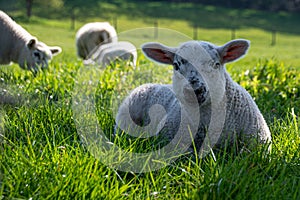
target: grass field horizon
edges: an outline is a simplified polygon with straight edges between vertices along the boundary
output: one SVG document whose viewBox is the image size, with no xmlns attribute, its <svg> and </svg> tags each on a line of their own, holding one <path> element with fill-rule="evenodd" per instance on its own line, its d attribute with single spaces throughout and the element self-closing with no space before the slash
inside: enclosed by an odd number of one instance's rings
<svg viewBox="0 0 300 200">
<path fill-rule="evenodd" d="M 159 28 L 169 29 L 183 34 L 192 39 L 208 41 L 216 44 L 221 45 L 232 39 L 232 29 L 235 29 L 235 38 L 243 38 L 251 41 L 251 46 L 248 55 L 244 59 L 239 62 L 242 69 L 250 68 L 251 63 L 266 59 L 275 59 L 286 64 L 294 68 L 300 68 L 300 57 L 296 50 L 300 43 L 300 35 L 299 22 L 300 16 L 298 13 L 278 12 L 268 12 L 243 9 L 233 9 L 187 3 L 145 2 L 131 2 L 111 1 L 111 3 L 105 2 L 89 7 L 79 9 L 75 7 L 75 27 L 71 28 L 73 25 L 71 21 L 70 11 L 65 12 L 63 8 L 52 8 L 37 7 L 33 8 L 33 15 L 29 21 L 24 17 L 25 11 L 21 14 L 20 9 L 15 11 L 13 10 L 9 11 L 16 20 L 34 35 L 47 43 L 60 45 L 63 49 L 63 55 L 73 60 L 76 60 L 75 39 L 75 35 L 77 30 L 86 23 L 94 21 L 107 21 L 117 28 L 118 35 L 134 29 L 143 28 L 154 27 L 156 22 Z M 271 45 L 272 41 L 272 33 L 274 29 L 276 32 L 275 45 Z M 146 36 L 151 40 L 152 33 Z M 45 32 L 45 26 L 50 28 Z M 194 27 L 198 27 L 196 34 Z"/>
<path fill-rule="evenodd" d="M 31 33 L 49 45 L 62 46 L 63 52 L 52 60 L 48 69 L 40 72 L 35 76 L 30 72 L 20 69 L 19 65 L 0 66 L 0 96 L 3 89 L 18 100 L 12 104 L 0 104 L 0 199 L 296 199 L 300 199 L 300 131 L 300 89 L 300 55 L 298 51 L 300 44 L 300 28 L 297 14 L 264 12 L 251 10 L 241 10 L 189 4 L 172 4 L 153 2 L 135 3 L 131 1 L 127 4 L 117 0 L 112 3 L 103 3 L 92 8 L 90 13 L 78 13 L 75 29 L 71 29 L 71 22 L 66 13 L 55 13 L 48 15 L 54 10 L 35 9 L 31 20 L 26 19 L 20 10 L 13 10 L 9 12 L 15 19 Z M 251 46 L 247 55 L 239 61 L 226 65 L 233 79 L 241 85 L 252 95 L 265 118 L 272 133 L 272 152 L 266 156 L 263 152 L 263 148 L 240 152 L 234 148 L 212 153 L 201 159 L 196 156 L 183 155 L 174 162 L 165 164 L 162 169 L 141 173 L 128 172 L 109 167 L 86 146 L 80 134 L 74 113 L 80 114 L 88 120 L 90 116 L 75 109 L 77 94 L 87 97 L 95 98 L 96 112 L 100 127 L 110 140 L 107 145 L 113 144 L 129 152 L 152 152 L 157 140 L 128 138 L 113 134 L 115 109 L 129 91 L 144 83 L 171 83 L 172 66 L 162 66 L 148 60 L 139 52 L 138 64 L 135 68 L 126 62 L 119 62 L 104 68 L 87 68 L 76 55 L 75 40 L 76 30 L 86 23 L 92 21 L 108 21 L 114 24 L 117 15 L 117 28 L 120 39 L 136 41 L 138 45 L 145 41 L 163 40 L 167 37 L 170 43 L 194 37 L 194 26 L 197 21 L 196 10 L 202 20 L 207 15 L 207 21 L 203 20 L 198 22 L 197 38 L 221 45 L 231 39 L 231 24 L 227 21 L 233 16 L 241 16 L 241 24 L 237 24 L 236 37 L 251 40 Z M 279 26 L 275 45 L 271 45 L 271 24 Z M 154 38 L 154 29 L 150 29 L 157 19 L 159 29 L 158 38 Z M 113 152 L 108 151 L 107 160 L 115 159 Z M 178 38 L 170 38 L 169 32 L 181 34 Z M 126 158 L 120 157 L 116 164 L 127 162 Z M 96 16 L 100 7 L 103 12 Z M 175 12 L 183 13 L 178 17 Z M 159 11 L 157 15 L 153 14 L 155 10 Z M 81 104 L 82 108 L 89 104 Z M 285 31 L 292 28 L 296 30 Z"/>
</svg>

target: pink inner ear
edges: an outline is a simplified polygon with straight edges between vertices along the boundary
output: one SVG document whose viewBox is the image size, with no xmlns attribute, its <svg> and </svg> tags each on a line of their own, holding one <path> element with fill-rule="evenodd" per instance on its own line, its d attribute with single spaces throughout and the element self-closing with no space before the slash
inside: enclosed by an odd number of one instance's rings
<svg viewBox="0 0 300 200">
<path fill-rule="evenodd" d="M 234 60 L 242 56 L 243 55 L 244 55 L 246 47 L 243 45 L 236 45 L 229 47 L 225 53 L 225 55 L 223 57 L 223 61 L 225 62 L 229 62 Z"/>
<path fill-rule="evenodd" d="M 228 61 L 233 60 L 238 57 L 238 54 L 235 52 L 226 52 L 226 55 L 224 55 L 223 59 Z"/>
<path fill-rule="evenodd" d="M 167 64 L 172 64 L 172 60 L 166 52 L 160 49 L 149 48 L 145 48 L 144 51 L 147 55 L 149 57 L 159 62 L 161 62 Z"/>
</svg>

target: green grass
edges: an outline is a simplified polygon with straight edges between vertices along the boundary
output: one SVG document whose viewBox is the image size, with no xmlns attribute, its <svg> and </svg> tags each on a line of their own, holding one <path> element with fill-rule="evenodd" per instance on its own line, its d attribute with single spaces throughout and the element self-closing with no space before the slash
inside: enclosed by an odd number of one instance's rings
<svg viewBox="0 0 300 200">
<path fill-rule="evenodd" d="M 299 71 L 300 61 L 296 49 L 300 40 L 298 35 L 284 32 L 278 34 L 278 43 L 274 46 L 270 46 L 270 34 L 261 28 L 240 27 L 237 31 L 237 35 L 251 40 L 252 46 L 247 56 L 241 60 L 227 66 L 233 78 L 249 91 L 256 101 L 267 121 L 271 130 L 273 139 L 272 153 L 264 157 L 261 149 L 237 154 L 232 150 L 226 150 L 222 153 L 211 154 L 202 159 L 197 159 L 185 156 L 159 170 L 145 173 L 122 172 L 108 167 L 100 160 L 94 157 L 83 144 L 75 122 L 73 104 L 74 96 L 77 92 L 84 97 L 92 97 L 95 90 L 97 119 L 106 136 L 117 145 L 129 151 L 152 151 L 153 141 L 116 136 L 112 136 L 114 109 L 128 91 L 146 82 L 171 83 L 171 67 L 153 64 L 147 60 L 140 53 L 137 68 L 121 63 L 102 69 L 89 69 L 84 67 L 81 61 L 76 58 L 74 37 L 76 32 L 70 29 L 69 20 L 48 20 L 33 16 L 32 22 L 21 23 L 36 36 L 50 45 L 61 45 L 65 52 L 53 59 L 48 70 L 40 73 L 35 77 L 29 72 L 22 70 L 16 65 L 0 67 L 0 89 L 6 88 L 13 96 L 19 95 L 20 102 L 14 105 L 0 104 L 0 199 L 137 199 L 299 199 L 300 169 L 300 124 Z M 230 29 L 224 28 L 211 29 L 206 27 L 198 30 L 199 38 L 222 44 L 230 39 Z M 133 20 L 129 14 L 124 13 L 118 19 L 119 34 L 132 29 L 150 26 L 153 21 L 139 18 Z M 170 28 L 191 36 L 193 33 L 189 22 L 185 19 L 170 20 L 171 16 L 159 19 L 160 27 Z M 151 32 L 136 40 L 139 43 L 150 38 Z M 76 24 L 77 29 L 87 21 L 82 20 Z M 113 152 L 106 157 L 113 160 Z M 169 37 L 163 31 L 160 37 Z M 124 162 L 124 158 L 118 158 L 120 163 Z M 79 87 L 80 91 L 74 91 L 75 86 Z M 116 8 L 113 4 L 110 11 Z"/>
<path fill-rule="evenodd" d="M 82 83 L 78 77 L 88 80 L 95 76 L 99 82 L 94 85 L 96 88 L 98 120 L 105 134 L 117 145 L 129 151 L 151 151 L 153 147 L 147 140 L 138 142 L 121 137 L 112 137 L 113 114 L 111 97 L 120 98 L 129 90 L 145 82 L 159 82 L 166 74 L 170 74 L 169 70 L 150 63 L 143 58 L 138 62 L 149 65 L 140 65 L 136 70 L 123 63 L 109 67 L 104 70 L 94 70 L 92 74 L 76 74 L 83 67 L 81 63 L 53 63 L 48 70 L 33 77 L 29 72 L 19 71 L 16 65 L 14 71 L 2 71 L 1 77 L 6 77 L 2 81 L 7 86 L 23 88 L 18 91 L 25 100 L 23 104 L 15 106 L 3 105 L 1 114 L 5 113 L 3 121 L 4 130 L 1 134 L 0 196 L 5 198 L 62 199 L 71 199 L 80 198 L 97 199 L 101 198 L 110 199 L 177 199 L 181 198 L 208 199 L 275 199 L 298 199 L 300 195 L 298 188 L 300 180 L 299 129 L 299 91 L 292 89 L 300 79 L 298 72 L 285 70 L 283 65 L 270 61 L 259 64 L 249 72 L 232 76 L 250 91 L 265 115 L 273 135 L 273 144 L 272 153 L 265 158 L 259 149 L 249 153 L 242 153 L 237 155 L 232 151 L 207 156 L 203 159 L 195 159 L 185 156 L 174 163 L 159 170 L 140 174 L 136 173 L 117 171 L 106 166 L 98 159 L 93 156 L 83 144 L 77 131 L 73 116 L 72 102 L 75 80 L 79 80 L 78 84 Z M 82 95 L 91 96 L 92 90 L 85 90 L 83 85 Z M 260 79 L 263 68 L 269 77 Z M 120 165 L 125 158 L 119 158 Z M 290 86 L 291 90 L 287 90 L 286 84 Z"/>
</svg>

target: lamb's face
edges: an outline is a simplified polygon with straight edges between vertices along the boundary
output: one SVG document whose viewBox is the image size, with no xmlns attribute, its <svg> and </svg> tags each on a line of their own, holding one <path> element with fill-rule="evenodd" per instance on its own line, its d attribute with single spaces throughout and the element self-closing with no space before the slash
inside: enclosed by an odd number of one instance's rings
<svg viewBox="0 0 300 200">
<path fill-rule="evenodd" d="M 207 100 L 209 91 L 206 84 L 204 79 L 201 74 L 194 65 L 184 58 L 177 54 L 174 56 L 173 67 L 174 71 L 173 76 L 173 88 L 175 93 L 181 101 L 185 100 L 187 102 L 193 103 L 196 97 L 198 103 L 201 104 L 203 103 Z"/>
<path fill-rule="evenodd" d="M 226 84 L 225 75 L 226 71 L 224 67 L 225 63 L 235 60 L 245 54 L 249 45 L 248 41 L 242 40 L 234 40 L 220 47 L 207 42 L 190 41 L 183 44 L 177 48 L 173 48 L 167 47 L 158 43 L 147 43 L 142 48 L 145 54 L 156 61 L 167 64 L 172 64 L 174 68 L 173 81 L 173 89 L 176 95 L 182 102 L 193 103 L 197 102 L 200 106 L 212 101 L 216 102 L 221 101 L 225 93 L 225 88 Z"/>
<path fill-rule="evenodd" d="M 174 69 L 173 78 L 173 87 L 174 91 L 181 100 L 192 104 L 196 97 L 197 102 L 200 106 L 209 102 L 210 102 L 210 83 L 217 84 L 221 85 L 220 89 L 224 92 L 223 82 L 225 81 L 224 74 L 225 72 L 223 67 L 220 62 L 220 58 L 218 53 L 214 45 L 204 42 L 197 42 L 193 41 L 184 44 L 176 50 L 174 56 L 172 65 Z M 211 79 L 214 79 L 213 83 L 212 83 Z"/>
<path fill-rule="evenodd" d="M 48 61 L 51 60 L 54 55 L 56 55 L 61 52 L 61 48 L 59 47 L 50 47 L 45 44 L 41 42 L 39 42 L 35 39 L 31 39 L 27 44 L 24 50 L 22 55 L 20 57 L 19 61 L 19 65 L 24 69 L 32 70 L 32 71 L 36 72 L 40 69 L 39 68 L 43 69 L 48 67 Z"/>
</svg>

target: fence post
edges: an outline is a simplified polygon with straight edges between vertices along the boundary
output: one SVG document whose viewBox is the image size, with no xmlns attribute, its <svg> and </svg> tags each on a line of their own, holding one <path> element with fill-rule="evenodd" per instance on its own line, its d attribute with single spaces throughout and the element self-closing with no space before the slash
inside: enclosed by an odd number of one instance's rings
<svg viewBox="0 0 300 200">
<path fill-rule="evenodd" d="M 276 31 L 274 28 L 272 31 L 272 37 L 271 46 L 275 46 L 276 44 Z"/>
<path fill-rule="evenodd" d="M 75 8 L 72 8 L 71 11 L 71 30 L 75 30 L 75 23 L 76 17 L 75 12 Z"/>
<path fill-rule="evenodd" d="M 233 28 L 231 30 L 231 38 L 232 40 L 236 38 L 236 30 L 237 29 Z"/>
<path fill-rule="evenodd" d="M 194 27 L 193 36 L 193 38 L 194 40 L 198 40 L 198 28 L 196 24 Z"/>
<path fill-rule="evenodd" d="M 154 25 L 154 39 L 158 39 L 158 22 L 159 21 L 155 20 Z"/>
<path fill-rule="evenodd" d="M 118 21 L 117 17 L 114 17 L 113 20 L 113 24 L 116 31 L 117 33 L 118 31 Z"/>
</svg>

